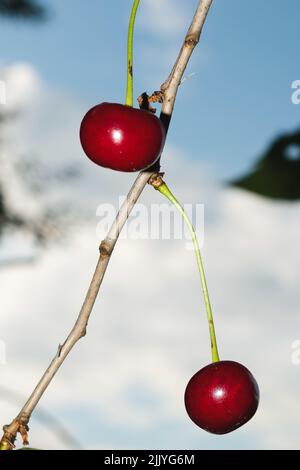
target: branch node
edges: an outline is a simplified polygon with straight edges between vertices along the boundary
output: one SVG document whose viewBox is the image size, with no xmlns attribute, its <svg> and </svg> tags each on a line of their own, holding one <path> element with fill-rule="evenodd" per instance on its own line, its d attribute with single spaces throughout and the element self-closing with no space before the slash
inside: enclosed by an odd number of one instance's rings
<svg viewBox="0 0 300 470">
<path fill-rule="evenodd" d="M 100 254 L 103 257 L 108 257 L 110 256 L 112 252 L 112 248 L 110 244 L 108 243 L 106 239 L 102 241 L 99 248 Z"/>
<path fill-rule="evenodd" d="M 85 327 L 84 327 L 81 332 L 80 334 L 80 338 L 82 338 L 86 336 L 87 332 L 87 328 Z"/>
<path fill-rule="evenodd" d="M 0 442 L 0 450 L 13 450 L 15 447 L 15 441 L 18 433 L 20 433 L 22 440 L 24 446 L 29 445 L 28 436 L 29 426 L 28 428 L 29 416 L 24 413 L 20 415 L 9 425 L 5 425 L 3 428 L 4 433 L 2 438 Z"/>
<path fill-rule="evenodd" d="M 194 36 L 196 35 L 190 35 L 192 36 L 187 36 L 184 42 L 185 45 L 189 47 L 192 47 L 195 48 L 199 41 L 199 39 Z"/>
<path fill-rule="evenodd" d="M 162 178 L 164 177 L 164 173 L 158 173 L 151 175 L 151 176 L 148 181 L 148 184 L 154 187 L 154 189 L 158 190 L 158 188 L 164 184 L 164 182 Z"/>
</svg>

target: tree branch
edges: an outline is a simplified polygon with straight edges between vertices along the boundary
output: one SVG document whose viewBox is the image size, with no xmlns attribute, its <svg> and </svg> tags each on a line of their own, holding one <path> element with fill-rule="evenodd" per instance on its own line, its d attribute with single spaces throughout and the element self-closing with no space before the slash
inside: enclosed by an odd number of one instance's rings
<svg viewBox="0 0 300 470">
<path fill-rule="evenodd" d="M 100 256 L 89 288 L 81 310 L 75 324 L 64 343 L 58 347 L 57 353 L 27 401 L 17 416 L 10 425 L 3 426 L 4 434 L 0 443 L 0 450 L 13 450 L 15 440 L 18 433 L 22 435 L 24 444 L 27 443 L 28 424 L 32 413 L 58 370 L 73 347 L 86 333 L 88 322 L 111 256 L 121 231 L 140 195 L 151 177 L 157 174 L 158 167 L 156 166 L 139 174 L 129 192 L 126 200 L 121 207 L 118 214 L 107 235 L 100 245 Z M 208 12 L 213 0 L 200 0 L 190 27 L 185 38 L 184 42 L 174 66 L 168 78 L 161 87 L 164 98 L 160 117 L 167 131 L 172 115 L 178 88 L 191 55 L 199 40 Z"/>
</svg>

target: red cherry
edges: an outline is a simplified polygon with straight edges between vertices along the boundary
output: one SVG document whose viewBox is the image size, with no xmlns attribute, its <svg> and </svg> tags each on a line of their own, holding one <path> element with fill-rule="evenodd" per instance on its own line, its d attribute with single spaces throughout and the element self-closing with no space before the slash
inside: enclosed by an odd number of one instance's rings
<svg viewBox="0 0 300 470">
<path fill-rule="evenodd" d="M 208 365 L 200 370 L 190 379 L 185 392 L 185 404 L 188 415 L 199 427 L 209 432 L 216 434 L 223 434 L 231 432 L 244 424 L 252 418 L 257 409 L 259 401 L 259 389 L 256 381 L 250 371 L 241 364 L 233 361 L 220 361 Z"/>
<path fill-rule="evenodd" d="M 165 139 L 165 131 L 160 119 L 148 111 L 136 109 L 125 105 L 110 103 L 102 103 L 92 108 L 85 116 L 81 124 L 80 135 L 81 143 L 84 151 L 89 158 L 98 165 L 120 171 L 131 172 L 142 170 L 152 165 L 159 157 L 162 151 Z"/>
</svg>

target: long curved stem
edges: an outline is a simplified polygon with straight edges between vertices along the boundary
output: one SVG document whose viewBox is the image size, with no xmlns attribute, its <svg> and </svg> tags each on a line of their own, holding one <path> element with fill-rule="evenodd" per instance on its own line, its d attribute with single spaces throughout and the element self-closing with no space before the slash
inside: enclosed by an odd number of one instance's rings
<svg viewBox="0 0 300 470">
<path fill-rule="evenodd" d="M 127 78 L 126 101 L 126 105 L 133 107 L 133 40 L 134 30 L 136 15 L 140 0 L 134 0 L 129 23 L 128 35 L 127 56 Z"/>
<path fill-rule="evenodd" d="M 168 199 L 177 209 L 183 218 L 191 234 L 192 239 L 201 281 L 202 289 L 204 297 L 205 305 L 209 327 L 209 332 L 211 341 L 211 345 L 212 361 L 217 362 L 220 360 L 219 357 L 213 317 L 211 305 L 207 285 L 206 278 L 199 245 L 196 233 L 194 228 L 183 207 L 171 192 L 166 184 L 162 182 L 156 189 Z"/>
</svg>

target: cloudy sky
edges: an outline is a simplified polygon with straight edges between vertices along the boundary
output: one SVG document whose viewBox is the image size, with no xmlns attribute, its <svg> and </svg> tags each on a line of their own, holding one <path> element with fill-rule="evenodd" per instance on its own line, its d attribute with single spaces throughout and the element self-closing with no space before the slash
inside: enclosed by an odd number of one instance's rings
<svg viewBox="0 0 300 470">
<path fill-rule="evenodd" d="M 195 449 L 298 448 L 300 365 L 292 362 L 293 342 L 300 340 L 299 295 L 300 254 L 297 249 L 299 225 L 299 204 L 271 201 L 225 186 L 223 182 L 248 169 L 277 133 L 295 129 L 299 124 L 299 107 L 291 103 L 291 82 L 300 78 L 297 61 L 299 2 L 288 0 L 283 9 L 281 1 L 216 0 L 208 19 L 202 41 L 194 55 L 187 74 L 195 74 L 182 85 L 163 162 L 169 184 L 183 203 L 205 205 L 205 224 L 203 251 L 222 358 L 242 362 L 253 372 L 260 386 L 261 402 L 255 418 L 242 428 L 226 436 L 210 435 L 196 427 L 187 417 L 183 403 L 183 393 L 189 378 L 209 361 L 209 339 L 194 257 L 185 240 L 139 239 L 123 238 L 118 244 L 89 324 L 88 336 L 76 346 L 44 397 L 31 422 L 31 445 L 42 448 L 68 448 L 79 446 L 57 432 L 57 426 L 45 421 L 42 412 L 48 412 L 85 448 L 144 448 Z M 19 110 L 16 118 L 7 124 L 1 149 L 2 174 L 7 175 L 7 197 L 13 208 L 34 215 L 45 202 L 28 194 L 14 173 L 14 161 L 34 157 L 52 170 L 74 165 L 79 176 L 64 187 L 46 191 L 47 204 L 63 205 L 67 200 L 88 215 L 60 244 L 54 243 L 37 254 L 31 240 L 19 234 L 7 235 L 0 243 L 0 257 L 35 255 L 35 262 L 18 264 L 0 270 L 1 314 L 0 339 L 5 346 L 6 360 L 0 367 L 0 417 L 3 424 L 13 418 L 68 332 L 79 310 L 96 263 L 99 240 L 97 209 L 102 204 L 117 205 L 119 197 L 125 195 L 135 176 L 98 169 L 84 157 L 78 141 L 78 128 L 83 115 L 90 106 L 101 101 L 124 101 L 124 78 L 126 25 L 131 1 L 109 2 L 90 0 L 88 10 L 83 0 L 47 0 L 50 10 L 49 21 L 43 25 L 19 24 L 1 20 L 0 39 L 2 44 L 0 78 L 5 81 L 7 89 L 6 111 Z M 168 73 L 197 1 L 142 0 L 137 24 L 136 45 L 136 94 L 157 89 Z M 140 200 L 148 210 L 161 202 L 160 195 L 148 188 Z"/>
</svg>

